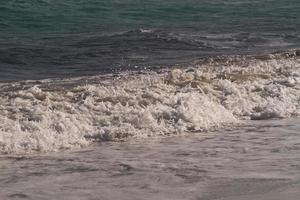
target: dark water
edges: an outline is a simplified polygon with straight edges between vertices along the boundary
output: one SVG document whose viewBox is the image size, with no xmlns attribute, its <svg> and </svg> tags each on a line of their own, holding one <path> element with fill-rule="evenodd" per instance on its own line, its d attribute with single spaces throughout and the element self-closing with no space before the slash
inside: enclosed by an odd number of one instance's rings
<svg viewBox="0 0 300 200">
<path fill-rule="evenodd" d="M 294 48 L 298 48 L 300 44 L 300 1 L 296 0 L 191 0 L 182 1 L 176 0 L 121 0 L 65 0 L 61 1 L 49 0 L 1 0 L 0 7 L 0 81 L 23 79 L 35 79 L 51 77 L 63 77 L 89 75 L 126 69 L 142 68 L 146 66 L 162 66 L 185 62 L 197 57 L 220 54 L 249 54 Z"/>
</svg>

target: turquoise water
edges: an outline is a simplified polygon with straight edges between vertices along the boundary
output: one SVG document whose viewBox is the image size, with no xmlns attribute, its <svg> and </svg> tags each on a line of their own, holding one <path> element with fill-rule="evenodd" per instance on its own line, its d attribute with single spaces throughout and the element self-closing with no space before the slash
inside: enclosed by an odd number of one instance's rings
<svg viewBox="0 0 300 200">
<path fill-rule="evenodd" d="M 232 32 L 232 29 L 253 32 L 258 32 L 257 27 L 262 31 L 278 32 L 295 31 L 299 31 L 300 27 L 300 4 L 298 0 L 289 0 L 285 1 L 275 0 L 262 0 L 258 1 L 240 0 L 189 0 L 185 1 L 173 0 L 153 0 L 149 1 L 133 0 L 77 0 L 79 1 L 69 0 L 58 1 L 50 0 L 15 0 L 13 1 L 2 1 L 0 8 L 0 13 L 1 35 L 6 34 L 19 35 L 23 36 L 28 34 L 29 37 L 35 35 L 47 35 L 59 33 L 68 33 L 105 32 L 126 31 L 141 28 L 149 28 L 174 29 L 180 31 L 201 31 L 224 32 Z"/>
<path fill-rule="evenodd" d="M 0 80 L 31 79 L 63 76 L 77 76 L 108 72 L 116 70 L 130 69 L 134 66 L 172 65 L 206 55 L 225 54 L 256 53 L 293 48 L 298 48 L 300 44 L 299 34 L 300 30 L 300 2 L 296 0 L 283 1 L 279 0 L 189 0 L 185 1 L 173 0 L 150 0 L 146 1 L 136 0 L 65 0 L 61 1 L 49 0 L 15 0 L 7 1 L 1 0 L 0 10 Z"/>
</svg>

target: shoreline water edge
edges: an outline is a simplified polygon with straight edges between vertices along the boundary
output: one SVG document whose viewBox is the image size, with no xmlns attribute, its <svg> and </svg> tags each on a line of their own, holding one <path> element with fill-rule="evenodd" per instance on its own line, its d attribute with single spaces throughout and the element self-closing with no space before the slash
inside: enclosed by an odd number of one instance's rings
<svg viewBox="0 0 300 200">
<path fill-rule="evenodd" d="M 87 146 L 98 141 L 121 141 L 130 138 L 142 138 L 207 131 L 212 131 L 239 126 L 248 120 L 280 119 L 300 116 L 300 64 L 299 49 L 277 53 L 260 55 L 218 56 L 198 59 L 183 67 L 179 67 L 155 70 L 135 72 L 131 71 L 105 75 L 60 79 L 50 79 L 1 83 L 0 96 L 0 154 L 7 154 L 57 151 Z"/>
</svg>

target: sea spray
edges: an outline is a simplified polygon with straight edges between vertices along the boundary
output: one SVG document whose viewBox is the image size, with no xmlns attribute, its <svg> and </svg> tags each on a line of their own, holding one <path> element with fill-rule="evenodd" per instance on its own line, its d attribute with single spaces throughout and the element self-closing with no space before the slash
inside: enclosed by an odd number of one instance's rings
<svg viewBox="0 0 300 200">
<path fill-rule="evenodd" d="M 173 69 L 166 73 L 150 72 L 146 74 L 124 73 L 117 78 L 110 75 L 80 78 L 86 81 L 62 79 L 60 85 L 58 80 L 27 81 L 25 85 L 19 82 L 3 84 L 0 99 L 0 153 L 25 153 L 39 151 L 43 152 L 82 147 L 98 141 L 116 141 L 131 138 L 143 138 L 185 133 L 219 130 L 223 128 L 236 126 L 245 120 L 255 120 L 294 117 L 300 116 L 300 63 L 298 55 L 277 58 L 271 56 L 266 60 L 242 57 L 233 63 L 231 58 L 222 63 L 193 64 L 187 68 Z"/>
</svg>

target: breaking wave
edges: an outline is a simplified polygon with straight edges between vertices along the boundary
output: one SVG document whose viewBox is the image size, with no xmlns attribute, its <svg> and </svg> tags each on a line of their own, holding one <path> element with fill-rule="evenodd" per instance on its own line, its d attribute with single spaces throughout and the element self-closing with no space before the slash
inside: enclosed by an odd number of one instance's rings
<svg viewBox="0 0 300 200">
<path fill-rule="evenodd" d="M 1 84 L 0 95 L 0 153 L 25 153 L 39 151 L 44 152 L 75 148 L 89 145 L 96 141 L 116 141 L 131 138 L 145 138 L 166 135 L 217 130 L 230 127 L 234 127 L 246 120 L 260 120 L 278 118 L 296 117 L 300 116 L 300 67 L 299 50 L 289 52 L 258 56 L 222 56 L 195 61 L 188 66 L 175 69 L 164 69 L 157 72 L 152 71 L 143 73 L 123 72 L 117 75 L 107 75 L 69 79 L 65 79 L 34 81 L 27 81 Z"/>
</svg>

